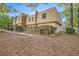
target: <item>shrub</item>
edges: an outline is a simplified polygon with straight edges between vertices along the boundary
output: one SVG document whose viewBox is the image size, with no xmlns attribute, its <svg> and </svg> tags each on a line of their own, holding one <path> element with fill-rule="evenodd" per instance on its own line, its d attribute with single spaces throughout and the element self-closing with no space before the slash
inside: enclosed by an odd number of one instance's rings
<svg viewBox="0 0 79 59">
<path fill-rule="evenodd" d="M 1 30 L 0 31 L 2 33 L 5 31 Z"/>
<path fill-rule="evenodd" d="M 73 34 L 75 31 L 75 29 L 73 28 L 66 28 L 66 32 L 69 34 Z"/>
<path fill-rule="evenodd" d="M 53 34 L 56 33 L 57 28 L 53 26 L 51 29 L 51 33 Z"/>
</svg>

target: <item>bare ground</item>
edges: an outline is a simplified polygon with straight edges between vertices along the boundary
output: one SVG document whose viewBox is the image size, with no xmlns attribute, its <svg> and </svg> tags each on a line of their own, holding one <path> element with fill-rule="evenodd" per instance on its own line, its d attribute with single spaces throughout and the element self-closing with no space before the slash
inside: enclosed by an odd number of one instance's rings
<svg viewBox="0 0 79 59">
<path fill-rule="evenodd" d="M 63 34 L 61 33 L 54 36 L 45 36 L 41 35 L 29 34 L 25 33 L 27 34 L 20 33 L 22 34 L 18 34 L 13 32 L 3 32 L 5 33 L 0 33 L 0 55 L 3 56 L 3 55 L 6 56 L 14 56 L 18 55 L 21 56 L 19 55 L 24 56 L 55 56 L 60 55 L 58 56 L 66 55 L 64 56 L 69 55 L 67 56 L 71 55 L 69 56 L 74 55 L 76 56 L 79 55 L 79 35 L 77 34 L 69 35 L 71 34 Z"/>
</svg>

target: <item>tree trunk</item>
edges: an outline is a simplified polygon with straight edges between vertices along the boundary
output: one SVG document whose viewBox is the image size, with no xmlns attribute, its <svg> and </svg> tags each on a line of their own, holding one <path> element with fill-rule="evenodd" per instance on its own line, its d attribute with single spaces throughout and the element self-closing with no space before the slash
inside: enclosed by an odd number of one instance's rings
<svg viewBox="0 0 79 59">
<path fill-rule="evenodd" d="M 70 12 L 71 20 L 71 26 L 73 29 L 73 3 L 71 3 L 70 6 L 70 11 L 71 13 Z"/>
<path fill-rule="evenodd" d="M 38 12 L 36 10 L 35 19 L 35 29 L 37 32 L 37 20 Z"/>
<path fill-rule="evenodd" d="M 78 33 L 79 31 L 79 6 L 78 8 Z"/>
</svg>

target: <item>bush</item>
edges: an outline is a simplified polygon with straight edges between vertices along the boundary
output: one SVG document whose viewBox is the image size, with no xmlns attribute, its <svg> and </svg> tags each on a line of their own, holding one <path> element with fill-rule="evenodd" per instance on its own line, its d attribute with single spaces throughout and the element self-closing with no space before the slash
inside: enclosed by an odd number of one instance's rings
<svg viewBox="0 0 79 59">
<path fill-rule="evenodd" d="M 56 32 L 57 28 L 53 26 L 51 29 L 51 33 L 54 34 Z"/>
<path fill-rule="evenodd" d="M 0 31 L 2 33 L 5 31 Z"/>
<path fill-rule="evenodd" d="M 1 30 L 0 31 L 2 33 L 5 31 Z"/>
<path fill-rule="evenodd" d="M 66 32 L 69 34 L 73 34 L 75 31 L 75 29 L 73 28 L 66 28 Z"/>
<path fill-rule="evenodd" d="M 4 29 L 0 29 L 0 33 L 2 33 L 6 31 Z"/>
</svg>

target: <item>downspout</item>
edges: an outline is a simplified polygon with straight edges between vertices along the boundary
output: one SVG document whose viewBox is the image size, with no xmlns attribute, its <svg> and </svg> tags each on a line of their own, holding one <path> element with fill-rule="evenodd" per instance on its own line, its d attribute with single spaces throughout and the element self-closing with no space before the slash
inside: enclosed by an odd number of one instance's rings
<svg viewBox="0 0 79 59">
<path fill-rule="evenodd" d="M 78 8 L 78 33 L 79 31 L 79 6 Z"/>
<path fill-rule="evenodd" d="M 34 12 L 36 13 L 35 16 L 35 30 L 37 33 L 37 21 L 38 11 Z"/>
</svg>

